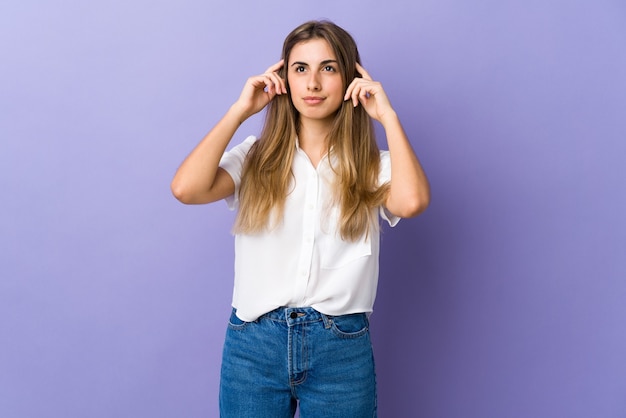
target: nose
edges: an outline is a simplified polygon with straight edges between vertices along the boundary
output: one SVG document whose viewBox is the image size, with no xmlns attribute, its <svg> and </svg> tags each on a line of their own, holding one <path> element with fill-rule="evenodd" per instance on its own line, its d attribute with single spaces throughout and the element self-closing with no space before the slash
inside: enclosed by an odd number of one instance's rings
<svg viewBox="0 0 626 418">
<path fill-rule="evenodd" d="M 321 88 L 320 80 L 319 78 L 319 74 L 313 71 L 310 76 L 308 80 L 307 87 L 310 91 L 319 91 Z"/>
</svg>

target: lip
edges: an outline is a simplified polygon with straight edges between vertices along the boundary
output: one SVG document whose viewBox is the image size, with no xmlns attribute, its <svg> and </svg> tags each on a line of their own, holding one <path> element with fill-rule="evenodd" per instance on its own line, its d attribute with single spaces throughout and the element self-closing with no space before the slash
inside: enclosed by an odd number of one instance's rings
<svg viewBox="0 0 626 418">
<path fill-rule="evenodd" d="M 306 104 L 313 105 L 319 104 L 323 102 L 325 99 L 324 97 L 312 96 L 306 96 L 308 97 L 304 97 L 303 100 Z"/>
</svg>

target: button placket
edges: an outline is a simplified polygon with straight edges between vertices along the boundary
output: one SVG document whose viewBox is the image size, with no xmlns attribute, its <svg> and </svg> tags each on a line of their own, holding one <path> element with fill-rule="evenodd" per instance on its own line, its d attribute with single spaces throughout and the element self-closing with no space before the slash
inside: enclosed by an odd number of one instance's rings
<svg viewBox="0 0 626 418">
<path fill-rule="evenodd" d="M 303 213 L 302 236 L 301 250 L 299 258 L 298 268 L 299 274 L 297 281 L 295 299 L 297 300 L 304 301 L 306 297 L 306 293 L 309 279 L 315 239 L 315 228 L 317 216 L 316 213 L 318 194 L 318 177 L 315 171 L 308 178 L 306 184 L 305 201 L 304 203 L 305 213 Z"/>
</svg>

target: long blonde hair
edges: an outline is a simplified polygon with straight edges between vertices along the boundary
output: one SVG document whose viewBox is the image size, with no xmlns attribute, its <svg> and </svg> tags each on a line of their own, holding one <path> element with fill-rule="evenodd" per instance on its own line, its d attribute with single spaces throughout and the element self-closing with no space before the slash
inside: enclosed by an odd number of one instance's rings
<svg viewBox="0 0 626 418">
<path fill-rule="evenodd" d="M 327 41 L 336 56 L 344 90 L 358 74 L 356 64 L 360 59 L 355 40 L 343 29 L 329 21 L 311 21 L 303 24 L 292 31 L 284 41 L 282 55 L 285 65 L 279 73 L 286 81 L 288 94 L 276 96 L 267 107 L 264 127 L 258 141 L 254 143 L 247 156 L 244 164 L 239 195 L 240 203 L 234 232 L 254 234 L 275 226 L 283 218 L 285 201 L 293 178 L 291 168 L 295 152 L 299 123 L 299 115 L 290 98 L 290 93 L 285 71 L 292 48 L 299 43 L 313 39 L 322 39 Z M 353 107 L 352 102 L 347 100 L 337 110 L 327 141 L 327 157 L 336 176 L 334 186 L 334 201 L 340 209 L 339 228 L 342 239 L 352 241 L 358 240 L 369 231 L 370 225 L 376 225 L 376 215 L 372 209 L 382 204 L 388 190 L 388 185 L 378 186 L 378 179 L 380 164 L 380 156 L 371 120 L 362 106 Z"/>
</svg>

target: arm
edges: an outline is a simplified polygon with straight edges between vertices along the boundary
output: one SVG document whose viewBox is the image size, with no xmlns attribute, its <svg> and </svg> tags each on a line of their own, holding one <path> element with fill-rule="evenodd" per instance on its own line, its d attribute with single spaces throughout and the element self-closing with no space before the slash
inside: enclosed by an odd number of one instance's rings
<svg viewBox="0 0 626 418">
<path fill-rule="evenodd" d="M 278 94 L 286 93 L 285 82 L 275 73 L 284 65 L 282 60 L 269 68 L 264 74 L 252 77 L 248 79 L 238 100 L 234 103 L 223 117 L 186 158 L 178 169 L 171 183 L 171 190 L 175 197 L 180 201 L 187 204 L 195 204 L 208 203 L 220 200 L 234 193 L 235 185 L 229 174 L 219 167 L 219 162 L 229 142 L 240 125 L 248 118 L 261 110 Z"/>
<path fill-rule="evenodd" d="M 396 113 L 392 107 L 380 83 L 372 81 L 371 76 L 357 63 L 357 70 L 364 76 L 354 80 L 348 88 L 344 100 L 352 99 L 355 108 L 360 102 L 370 116 L 382 124 L 386 134 L 391 160 L 391 176 L 390 189 L 385 204 L 388 211 L 397 216 L 405 218 L 417 216 L 427 208 L 430 200 L 430 190 L 428 181 L 419 161 L 413 150 Z"/>
</svg>

